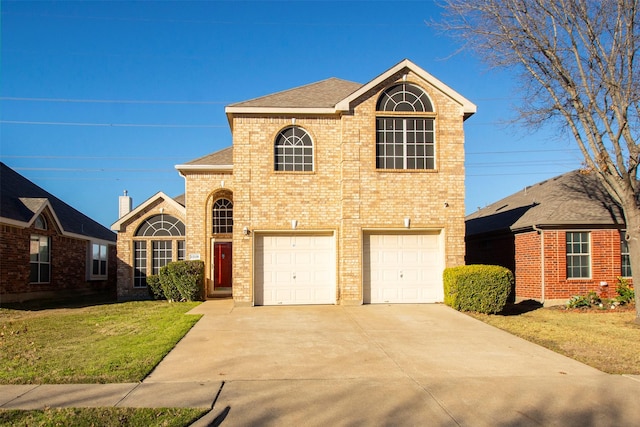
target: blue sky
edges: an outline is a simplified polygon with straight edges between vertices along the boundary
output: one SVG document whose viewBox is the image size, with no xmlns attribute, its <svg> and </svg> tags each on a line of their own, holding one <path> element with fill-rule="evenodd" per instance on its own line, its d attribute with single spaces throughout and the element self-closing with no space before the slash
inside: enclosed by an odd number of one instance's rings
<svg viewBox="0 0 640 427">
<path fill-rule="evenodd" d="M 466 142 L 466 209 L 468 213 L 535 183 L 581 166 L 581 155 L 569 138 L 559 139 L 553 129 L 529 130 L 505 125 L 519 102 L 516 79 L 508 72 L 491 70 L 468 53 L 455 54 L 460 46 L 424 23 L 438 18 L 441 12 L 433 1 L 313 1 L 103 2 L 1 2 L 0 158 L 8 166 L 107 227 L 117 220 L 117 200 L 126 188 L 137 206 L 160 190 L 174 197 L 184 192 L 184 181 L 173 167 L 231 145 L 231 136 L 223 106 L 332 77 L 366 83 L 406 57 L 476 104 L 479 112 L 465 122 Z"/>
</svg>

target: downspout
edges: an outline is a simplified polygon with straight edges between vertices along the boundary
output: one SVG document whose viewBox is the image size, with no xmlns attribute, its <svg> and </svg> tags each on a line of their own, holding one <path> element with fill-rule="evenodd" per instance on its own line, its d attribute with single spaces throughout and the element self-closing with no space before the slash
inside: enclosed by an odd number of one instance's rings
<svg viewBox="0 0 640 427">
<path fill-rule="evenodd" d="M 544 235 L 543 230 L 537 227 L 534 223 L 532 227 L 540 236 L 541 246 L 540 250 L 541 256 L 541 302 L 544 307 L 545 299 L 545 263 L 544 240 Z"/>
</svg>

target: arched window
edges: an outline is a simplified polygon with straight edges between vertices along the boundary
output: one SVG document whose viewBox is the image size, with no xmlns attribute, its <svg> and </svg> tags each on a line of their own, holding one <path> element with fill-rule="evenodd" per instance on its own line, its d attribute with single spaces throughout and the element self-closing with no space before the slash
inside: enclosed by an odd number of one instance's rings
<svg viewBox="0 0 640 427">
<path fill-rule="evenodd" d="M 34 226 L 36 229 L 47 230 L 47 224 L 46 220 L 43 215 L 39 215 L 34 222 Z"/>
<path fill-rule="evenodd" d="M 212 215 L 213 221 L 213 234 L 230 234 L 233 230 L 233 203 L 229 200 L 225 198 L 221 198 L 214 202 Z"/>
<path fill-rule="evenodd" d="M 376 119 L 376 168 L 381 169 L 435 169 L 435 144 L 434 117 L 424 117 L 424 115 L 433 113 L 433 106 L 426 92 L 418 86 L 407 83 L 401 83 L 386 89 L 379 97 L 376 108 L 378 115 Z M 389 116 L 384 116 L 384 112 L 397 113 Z M 407 112 L 407 116 L 396 114 Z"/>
<path fill-rule="evenodd" d="M 291 126 L 282 130 L 276 137 L 274 153 L 275 153 L 274 169 L 277 171 L 313 171 L 313 143 L 309 134 L 303 129 L 297 126 Z"/>
<path fill-rule="evenodd" d="M 185 236 L 185 228 L 184 223 L 177 218 L 170 215 L 161 214 L 150 217 L 141 224 L 136 233 L 136 236 L 145 237 L 179 236 Z"/>
<path fill-rule="evenodd" d="M 172 261 L 185 259 L 185 225 L 181 220 L 171 215 L 161 214 L 149 217 L 140 225 L 135 234 L 134 245 L 134 288 L 147 287 L 146 277 L 150 274 L 157 275 L 160 269 Z"/>
</svg>

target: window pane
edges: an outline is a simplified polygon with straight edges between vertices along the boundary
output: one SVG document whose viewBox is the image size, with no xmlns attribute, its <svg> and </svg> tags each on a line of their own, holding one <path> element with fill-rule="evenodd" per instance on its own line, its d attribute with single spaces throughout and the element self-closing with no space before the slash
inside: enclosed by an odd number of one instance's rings
<svg viewBox="0 0 640 427">
<path fill-rule="evenodd" d="M 42 236 L 39 243 L 40 244 L 39 261 L 42 262 L 49 262 L 49 252 L 48 241 L 48 237 Z"/>
<path fill-rule="evenodd" d="M 49 272 L 50 265 L 48 264 L 40 264 L 40 279 L 39 281 L 43 283 L 47 283 L 50 281 Z"/>
<path fill-rule="evenodd" d="M 37 283 L 40 281 L 39 278 L 39 264 L 35 263 L 31 263 L 30 268 L 30 282 L 33 283 Z"/>
</svg>

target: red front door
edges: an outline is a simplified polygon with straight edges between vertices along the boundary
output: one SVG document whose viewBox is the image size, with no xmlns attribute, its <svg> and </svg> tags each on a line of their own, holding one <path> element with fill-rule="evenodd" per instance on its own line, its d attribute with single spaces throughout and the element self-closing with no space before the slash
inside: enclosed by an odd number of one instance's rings
<svg viewBox="0 0 640 427">
<path fill-rule="evenodd" d="M 214 243 L 214 289 L 219 288 L 231 288 L 232 284 L 232 243 L 229 242 L 225 243 Z"/>
</svg>

